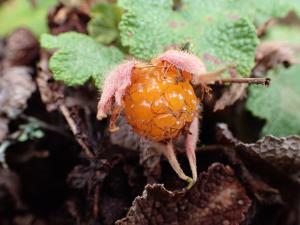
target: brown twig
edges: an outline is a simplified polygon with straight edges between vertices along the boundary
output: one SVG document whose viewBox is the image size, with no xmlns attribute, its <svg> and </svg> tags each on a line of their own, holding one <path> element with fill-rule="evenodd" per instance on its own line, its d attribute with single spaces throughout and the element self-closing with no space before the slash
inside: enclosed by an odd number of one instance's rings
<svg viewBox="0 0 300 225">
<path fill-rule="evenodd" d="M 256 32 L 258 37 L 262 37 L 270 27 L 276 24 L 278 22 L 274 19 L 270 19 L 257 28 Z"/>
<path fill-rule="evenodd" d="M 100 195 L 99 197 L 100 188 L 99 184 L 97 184 L 94 191 L 94 195 L 93 208 L 93 214 L 95 219 L 98 219 L 99 211 L 99 201 Z M 100 172 L 98 171 L 96 171 L 96 176 L 98 177 L 100 176 Z"/>
<path fill-rule="evenodd" d="M 21 118 L 29 122 L 36 123 L 40 126 L 39 127 L 43 128 L 43 129 L 51 131 L 59 134 L 66 137 L 69 137 L 64 130 L 63 130 L 58 127 L 47 123 L 41 120 L 40 120 L 37 118 L 25 115 L 26 114 L 21 114 L 20 117 Z"/>
<path fill-rule="evenodd" d="M 226 78 L 217 80 L 212 84 L 217 84 L 222 85 L 226 83 L 239 83 L 256 84 L 268 86 L 270 85 L 271 79 L 267 77 L 265 78 Z"/>
<path fill-rule="evenodd" d="M 71 130 L 75 137 L 77 137 L 78 133 L 78 130 L 75 122 L 72 118 L 70 112 L 64 103 L 59 106 L 59 108 L 61 112 L 65 118 Z M 84 149 L 85 153 L 89 158 L 93 158 L 94 156 L 92 152 L 89 148 L 80 138 L 76 138 L 77 141 L 80 146 Z"/>
</svg>

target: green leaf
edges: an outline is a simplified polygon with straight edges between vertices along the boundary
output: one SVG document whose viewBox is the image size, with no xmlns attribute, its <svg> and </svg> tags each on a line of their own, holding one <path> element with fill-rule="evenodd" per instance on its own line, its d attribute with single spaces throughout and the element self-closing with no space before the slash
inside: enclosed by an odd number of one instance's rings
<svg viewBox="0 0 300 225">
<path fill-rule="evenodd" d="M 8 34 L 18 27 L 24 27 L 29 29 L 33 31 L 36 35 L 40 35 L 42 33 L 47 32 L 47 14 L 50 6 L 53 6 L 58 0 L 36 0 L 37 6 L 34 8 L 32 7 L 29 0 L 10 0 L 0 6 L 0 35 L 3 36 Z"/>
<path fill-rule="evenodd" d="M 97 4 L 91 11 L 91 16 L 92 18 L 88 24 L 88 29 L 89 33 L 94 39 L 100 43 L 105 44 L 109 44 L 118 39 L 119 38 L 119 34 L 118 25 L 121 19 L 122 13 L 123 13 L 122 9 L 115 4 L 101 3 L 103 4 Z"/>
<path fill-rule="evenodd" d="M 206 0 L 181 0 L 182 4 L 178 10 L 173 10 L 173 0 L 167 0 L 151 1 L 145 0 L 120 0 L 119 3 L 126 11 L 123 16 L 119 27 L 121 32 L 121 38 L 123 46 L 128 46 L 131 54 L 138 58 L 148 60 L 163 52 L 169 47 L 180 46 L 187 42 L 191 44 L 191 51 L 200 57 L 211 56 L 224 64 L 236 64 L 238 73 L 243 76 L 248 76 L 254 64 L 254 54 L 258 41 L 255 30 L 255 28 L 250 20 L 244 18 L 236 19 L 233 13 L 228 13 L 225 9 L 233 5 L 232 1 L 220 0 L 216 1 Z M 214 69 L 216 65 L 207 63 L 210 70 Z"/>
<path fill-rule="evenodd" d="M 24 142 L 30 140 L 39 139 L 44 137 L 45 135 L 45 134 L 41 129 L 40 125 L 35 121 L 34 120 L 25 124 L 21 124 L 19 127 L 19 129 L 21 132 L 20 136 L 18 137 L 18 141 L 20 142 Z"/>
<path fill-rule="evenodd" d="M 269 76 L 271 79 L 271 84 L 269 88 L 254 86 L 250 86 L 250 94 L 246 106 L 255 116 L 266 120 L 266 123 L 262 131 L 264 135 L 285 136 L 295 134 L 300 135 L 300 86 L 300 65 L 295 65 L 288 69 L 284 69 L 282 68 L 276 71 L 271 72 Z"/>
<path fill-rule="evenodd" d="M 51 58 L 49 65 L 55 79 L 64 81 L 68 85 L 81 85 L 91 78 L 94 80 L 97 86 L 101 84 L 104 78 L 104 74 L 123 59 L 123 55 L 117 48 L 104 46 L 98 43 L 88 36 L 83 34 L 72 32 L 67 32 L 58 36 L 54 36 L 47 34 L 43 34 L 41 38 L 41 46 L 47 49 L 58 49 Z"/>
<path fill-rule="evenodd" d="M 255 24 L 259 25 L 265 22 L 271 18 L 280 18 L 286 16 L 289 11 L 293 10 L 299 13 L 300 3 L 299 5 L 299 0 L 243 0 L 228 0 L 228 4 L 225 6 L 224 10 L 233 15 L 238 16 L 246 16 L 252 20 Z M 221 0 L 216 0 L 219 1 Z"/>
</svg>

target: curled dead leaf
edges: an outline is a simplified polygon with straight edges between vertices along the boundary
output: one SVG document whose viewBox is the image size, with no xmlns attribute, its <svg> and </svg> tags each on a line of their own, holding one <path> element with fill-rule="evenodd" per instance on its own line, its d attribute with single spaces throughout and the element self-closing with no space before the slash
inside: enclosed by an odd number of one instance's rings
<svg viewBox="0 0 300 225">
<path fill-rule="evenodd" d="M 237 225 L 244 221 L 248 210 L 252 202 L 247 195 L 245 190 L 236 177 L 233 171 L 229 166 L 225 166 L 216 162 L 205 172 L 201 173 L 198 181 L 192 189 L 186 192 L 173 192 L 166 190 L 161 184 L 147 185 L 142 196 L 136 198 L 126 217 L 116 222 L 117 225 L 144 224 L 179 224 L 183 225 L 186 224 L 191 225 L 195 224 L 218 225 Z"/>
<path fill-rule="evenodd" d="M 42 50 L 40 56 L 40 60 L 38 64 L 38 71 L 36 79 L 37 86 L 38 88 L 43 102 L 46 106 L 47 111 L 51 112 L 52 111 L 57 109 L 62 103 L 64 96 L 63 92 L 64 88 L 63 85 L 56 81 L 54 81 L 52 74 L 49 70 L 48 65 L 49 54 Z"/>
<path fill-rule="evenodd" d="M 291 175 L 300 171 L 300 136 L 291 136 L 279 138 L 272 136 L 266 136 L 255 143 L 251 144 L 240 143 L 239 145 L 241 145 L 248 149 L 249 149 L 257 153 L 262 158 L 283 172 L 287 174 Z"/>
<path fill-rule="evenodd" d="M 214 111 L 222 110 L 228 106 L 230 106 L 234 104 L 237 101 L 244 98 L 246 96 L 246 92 L 248 85 L 249 84 L 232 84 L 229 88 L 225 90 L 221 97 L 222 98 L 219 98 L 215 104 L 214 109 Z"/>
<path fill-rule="evenodd" d="M 264 172 L 270 171 L 274 174 L 279 172 L 282 175 L 286 176 L 285 179 L 295 181 L 300 183 L 300 137 L 295 135 L 280 138 L 272 136 L 266 136 L 254 143 L 247 144 L 242 142 L 234 137 L 226 124 L 220 123 L 217 126 L 217 141 L 227 146 L 233 146 L 236 150 L 248 163 L 252 164 L 256 164 L 256 168 L 259 168 L 258 164 L 262 164 Z"/>
<path fill-rule="evenodd" d="M 140 164 L 144 167 L 144 173 L 150 183 L 159 178 L 161 171 L 160 161 L 161 157 L 161 153 L 157 151 L 154 146 L 151 146 L 151 142 L 141 139 L 141 137 L 135 133 L 130 125 L 126 121 L 122 114 L 117 121 L 117 126 L 120 128 L 116 132 L 110 133 L 110 140 L 112 144 L 118 145 L 125 148 L 130 150 L 139 151 L 140 160 Z"/>
<path fill-rule="evenodd" d="M 10 118 L 14 118 L 20 114 L 27 106 L 27 101 L 35 90 L 36 87 L 31 77 L 31 69 L 27 67 L 12 67 L 3 71 L 3 75 L 0 79 L 0 113 Z"/>
<path fill-rule="evenodd" d="M 138 150 L 140 147 L 140 143 L 141 139 L 140 136 L 135 133 L 132 128 L 126 121 L 124 116 L 123 115 L 119 117 L 117 121 L 118 131 L 110 133 L 110 140 L 112 144 L 115 144 L 120 146 L 126 148 L 134 150 Z"/>
<path fill-rule="evenodd" d="M 87 24 L 90 19 L 89 15 L 87 13 L 80 9 L 75 7 L 68 6 L 61 4 L 59 4 L 53 8 L 49 11 L 48 18 L 48 24 L 50 31 L 51 34 L 55 34 L 56 35 L 65 32 L 70 31 L 74 31 L 82 33 L 87 33 Z"/>
<path fill-rule="evenodd" d="M 8 128 L 8 124 L 9 120 L 7 118 L 1 117 L 0 118 L 0 143 L 5 139 L 7 135 L 9 130 Z"/>
<path fill-rule="evenodd" d="M 287 43 L 281 42 L 263 42 L 257 47 L 256 54 L 256 64 L 253 70 L 252 69 L 252 74 L 256 77 L 265 75 L 268 71 L 274 68 L 275 68 L 281 64 L 287 67 L 296 62 L 295 58 L 295 54 L 296 48 L 291 45 Z"/>
<path fill-rule="evenodd" d="M 276 168 L 289 175 L 300 172 L 300 137 L 295 135 L 291 136 L 283 137 L 266 136 L 259 140 L 255 143 L 244 143 L 236 139 L 231 132 L 226 124 L 220 123 L 217 126 L 217 138 L 220 143 L 228 145 L 232 145 L 254 152 L 261 158 L 272 165 Z"/>
<path fill-rule="evenodd" d="M 11 224 L 10 216 L 13 211 L 18 210 L 24 209 L 24 205 L 20 199 L 20 182 L 18 176 L 14 173 L 8 170 L 1 168 L 1 163 L 0 166 L 0 203 L 1 201 L 0 208 L 0 220 L 1 224 Z"/>
<path fill-rule="evenodd" d="M 38 40 L 30 30 L 24 28 L 20 28 L 16 30 L 7 38 L 6 42 L 5 55 L 5 63 L 7 67 L 13 66 L 24 65 L 33 65 L 38 58 L 39 53 L 39 49 L 40 49 Z"/>
</svg>

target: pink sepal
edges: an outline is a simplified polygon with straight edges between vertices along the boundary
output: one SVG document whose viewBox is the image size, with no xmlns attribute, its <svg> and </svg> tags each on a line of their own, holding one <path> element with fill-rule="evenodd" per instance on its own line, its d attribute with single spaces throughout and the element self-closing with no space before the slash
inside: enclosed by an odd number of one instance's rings
<svg viewBox="0 0 300 225">
<path fill-rule="evenodd" d="M 166 52 L 159 56 L 154 60 L 166 61 L 178 68 L 184 71 L 189 72 L 197 76 L 198 75 L 206 73 L 206 68 L 202 61 L 196 56 L 192 54 L 183 51 L 171 50 L 166 51 Z"/>
<path fill-rule="evenodd" d="M 106 117 L 109 112 L 111 112 L 112 109 L 113 97 L 114 99 L 115 104 L 121 106 L 123 96 L 127 87 L 131 84 L 131 77 L 132 71 L 136 63 L 135 61 L 128 61 L 118 66 L 108 74 L 101 89 L 102 91 L 101 97 L 98 103 L 98 109 L 97 118 L 100 120 Z"/>
</svg>

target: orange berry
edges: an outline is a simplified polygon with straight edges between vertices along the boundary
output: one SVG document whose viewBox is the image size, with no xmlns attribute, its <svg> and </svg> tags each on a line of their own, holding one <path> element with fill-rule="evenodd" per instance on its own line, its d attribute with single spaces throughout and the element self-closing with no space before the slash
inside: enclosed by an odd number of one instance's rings
<svg viewBox="0 0 300 225">
<path fill-rule="evenodd" d="M 197 114 L 198 106 L 199 102 L 190 83 L 192 77 L 191 73 L 183 72 L 171 64 L 164 62 L 159 62 L 153 65 L 141 65 L 134 67 L 131 78 L 131 85 L 127 87 L 123 100 L 126 120 L 133 128 L 140 135 L 155 141 L 164 141 L 176 138 L 180 133 L 182 129 L 191 123 L 193 119 Z"/>
</svg>

